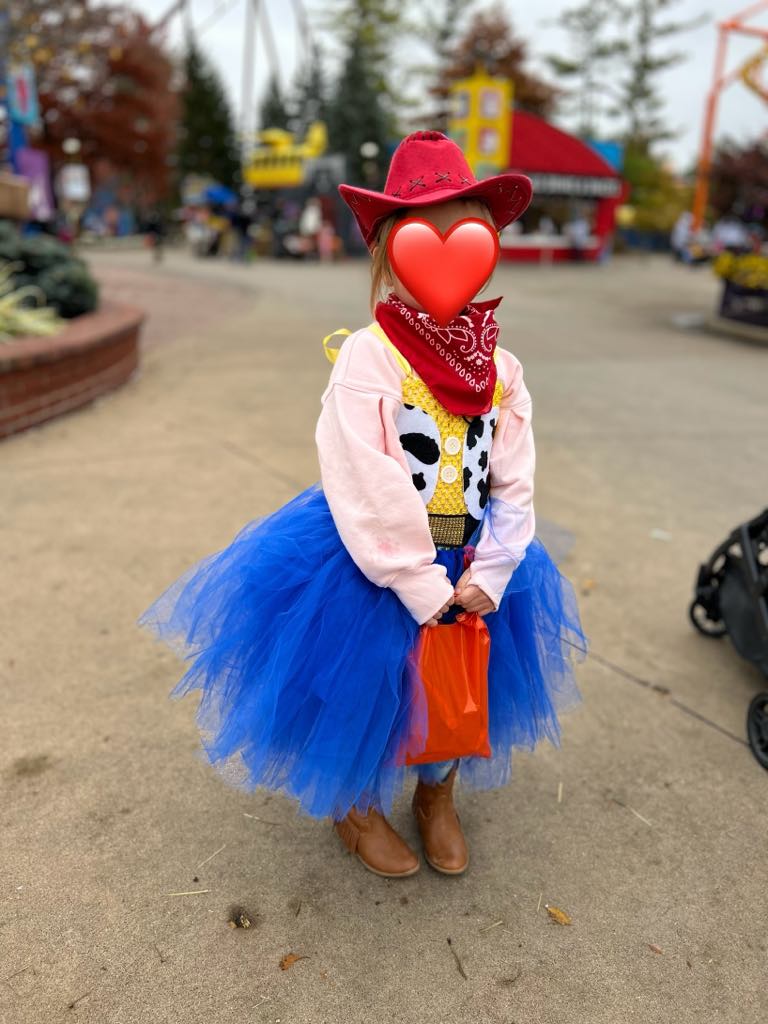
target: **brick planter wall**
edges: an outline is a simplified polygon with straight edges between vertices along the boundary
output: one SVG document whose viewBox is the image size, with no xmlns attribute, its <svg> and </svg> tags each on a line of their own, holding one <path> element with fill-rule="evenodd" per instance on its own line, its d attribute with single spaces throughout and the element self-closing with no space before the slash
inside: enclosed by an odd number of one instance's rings
<svg viewBox="0 0 768 1024">
<path fill-rule="evenodd" d="M 129 307 L 105 304 L 96 312 L 73 319 L 57 336 L 45 338 L 26 338 L 0 344 L 0 439 L 82 406 L 125 383 L 137 369 L 139 358 L 139 336 L 144 313 Z"/>
</svg>

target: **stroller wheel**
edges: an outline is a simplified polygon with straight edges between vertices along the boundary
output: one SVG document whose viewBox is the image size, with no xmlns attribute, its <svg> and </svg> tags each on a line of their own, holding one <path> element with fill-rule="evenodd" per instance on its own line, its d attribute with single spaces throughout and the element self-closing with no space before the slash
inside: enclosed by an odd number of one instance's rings
<svg viewBox="0 0 768 1024">
<path fill-rule="evenodd" d="M 768 692 L 764 692 L 757 695 L 750 704 L 747 717 L 747 733 L 750 746 L 757 760 L 762 767 L 768 770 Z"/>
<path fill-rule="evenodd" d="M 694 627 L 703 635 L 712 638 L 719 638 L 724 636 L 727 631 L 725 625 L 722 621 L 717 621 L 710 618 L 705 607 L 698 600 L 694 600 L 689 608 L 689 617 Z"/>
</svg>

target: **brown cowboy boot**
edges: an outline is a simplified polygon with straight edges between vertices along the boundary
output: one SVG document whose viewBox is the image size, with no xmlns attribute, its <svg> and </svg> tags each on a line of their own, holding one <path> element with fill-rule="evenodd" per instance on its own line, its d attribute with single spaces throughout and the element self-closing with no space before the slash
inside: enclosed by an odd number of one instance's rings
<svg viewBox="0 0 768 1024">
<path fill-rule="evenodd" d="M 416 873 L 420 867 L 419 858 L 390 825 L 382 814 L 372 808 L 363 816 L 353 807 L 343 820 L 334 823 L 334 828 L 350 852 L 355 854 L 367 869 L 380 876 L 392 878 L 407 877 Z"/>
<path fill-rule="evenodd" d="M 434 869 L 445 874 L 458 875 L 465 871 L 470 861 L 459 818 L 453 803 L 453 787 L 457 769 L 455 764 L 445 781 L 434 786 L 419 780 L 412 800 L 412 809 L 417 821 L 426 859 Z"/>
</svg>

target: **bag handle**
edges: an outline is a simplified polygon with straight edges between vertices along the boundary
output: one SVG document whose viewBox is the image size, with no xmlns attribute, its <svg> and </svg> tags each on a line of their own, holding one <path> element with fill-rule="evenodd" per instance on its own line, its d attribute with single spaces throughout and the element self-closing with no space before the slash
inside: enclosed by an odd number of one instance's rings
<svg viewBox="0 0 768 1024">
<path fill-rule="evenodd" d="M 389 339 L 377 322 L 373 321 L 367 328 L 375 334 L 383 344 L 389 348 L 398 363 L 406 375 L 411 375 L 411 365 Z M 324 351 L 327 358 L 331 363 L 335 363 L 340 352 L 341 346 L 331 346 L 329 341 L 337 335 L 348 336 L 352 333 L 349 329 L 340 328 L 325 337 L 322 342 Z"/>
<path fill-rule="evenodd" d="M 332 332 L 323 339 L 323 347 L 326 357 L 332 364 L 336 362 L 340 351 L 340 346 L 330 346 L 329 343 L 331 339 L 337 335 L 349 336 L 352 332 L 348 329 L 344 328 L 340 328 Z"/>
</svg>

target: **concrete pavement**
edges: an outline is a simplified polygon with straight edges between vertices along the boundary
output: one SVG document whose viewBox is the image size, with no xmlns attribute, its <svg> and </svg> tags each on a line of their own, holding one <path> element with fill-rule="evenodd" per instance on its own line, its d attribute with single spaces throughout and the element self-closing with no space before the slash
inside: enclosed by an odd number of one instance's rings
<svg viewBox="0 0 768 1024">
<path fill-rule="evenodd" d="M 768 351 L 674 326 L 678 313 L 707 312 L 715 303 L 715 279 L 656 259 L 618 261 L 607 267 L 501 268 L 486 297 L 501 293 L 502 343 L 521 358 L 534 399 L 538 515 L 574 536 L 563 570 L 576 584 L 593 654 L 578 673 L 585 703 L 564 719 L 563 746 L 517 757 L 513 784 L 494 793 L 458 796 L 474 860 L 466 877 L 448 880 L 428 870 L 400 883 L 376 878 L 347 857 L 328 824 L 299 819 L 286 799 L 231 790 L 199 757 L 193 700 L 167 700 L 181 663 L 134 627 L 139 612 L 192 562 L 224 545 L 245 522 L 282 504 L 317 477 L 313 432 L 328 368 L 319 345 L 323 334 L 369 323 L 367 267 L 265 263 L 245 268 L 172 256 L 157 269 L 141 252 L 101 255 L 96 266 L 109 294 L 150 309 L 143 371 L 126 389 L 78 413 L 0 445 L 0 687 L 4 696 L 0 786 L 0 1022 L 14 1024 L 41 1021 L 344 1024 L 513 1024 L 663 1022 L 756 1024 L 767 1015 L 768 874 L 765 858 L 768 780 L 743 743 L 746 704 L 762 682 L 727 646 L 699 638 L 685 620 L 696 566 L 732 527 L 768 504 L 766 383 Z M 234 905 L 247 909 L 251 929 L 227 927 Z M 571 928 L 550 923 L 547 902 L 571 914 Z M 415 832 L 404 801 L 393 820 L 413 840 Z M 280 959 L 291 952 L 306 957 L 282 972 Z"/>
</svg>

